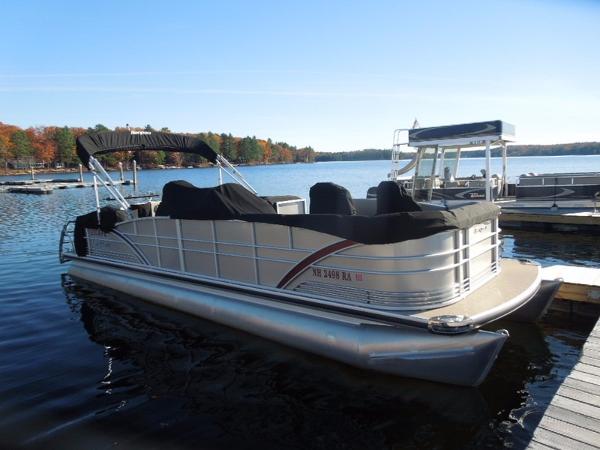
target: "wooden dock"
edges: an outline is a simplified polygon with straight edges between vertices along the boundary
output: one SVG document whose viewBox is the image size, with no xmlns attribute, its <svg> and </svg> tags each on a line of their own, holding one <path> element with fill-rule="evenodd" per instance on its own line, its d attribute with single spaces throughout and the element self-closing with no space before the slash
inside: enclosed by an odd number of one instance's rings
<svg viewBox="0 0 600 450">
<path fill-rule="evenodd" d="M 600 320 L 598 320 L 585 343 L 578 362 L 564 380 L 552 399 L 534 433 L 528 447 L 530 449 L 583 449 L 600 449 Z M 600 269 L 564 266 L 555 266 L 544 269 L 544 278 L 563 278 L 565 281 L 556 298 L 579 302 L 590 303 L 596 306 L 600 304 Z"/>
<path fill-rule="evenodd" d="M 88 188 L 93 187 L 93 183 L 89 182 L 71 181 L 67 181 L 63 182 L 59 180 L 51 180 L 53 181 L 31 182 L 27 182 L 15 184 L 7 184 L 0 185 L 0 193 L 41 194 L 50 194 L 57 190 L 76 188 Z M 113 185 L 131 185 L 134 183 L 130 180 L 116 180 Z"/>
<path fill-rule="evenodd" d="M 600 449 L 600 319 L 596 324 L 584 346 L 579 360 L 553 397 L 534 433 L 528 447 L 530 449 L 572 449 L 576 450 L 595 449 Z"/>
<path fill-rule="evenodd" d="M 542 268 L 542 277 L 546 280 L 553 280 L 559 278 L 563 278 L 563 283 L 555 298 L 561 300 L 565 300 L 590 304 L 600 305 L 600 269 L 584 267 L 559 265 L 553 266 Z"/>
<path fill-rule="evenodd" d="M 502 211 L 499 218 L 499 222 L 502 227 L 506 229 L 522 229 L 542 231 L 577 232 L 600 233 L 600 212 L 597 212 L 593 209 L 573 209 L 559 208 L 555 210 L 548 208 L 512 208 L 502 207 Z"/>
</svg>

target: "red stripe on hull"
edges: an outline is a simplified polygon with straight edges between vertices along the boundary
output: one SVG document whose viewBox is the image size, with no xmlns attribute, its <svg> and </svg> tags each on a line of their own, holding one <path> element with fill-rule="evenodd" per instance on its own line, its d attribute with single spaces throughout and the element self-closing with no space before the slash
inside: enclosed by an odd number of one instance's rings
<svg viewBox="0 0 600 450">
<path fill-rule="evenodd" d="M 308 256 L 291 269 L 280 281 L 277 286 L 277 288 L 285 288 L 289 283 L 303 272 L 306 268 L 320 260 L 332 254 L 356 244 L 354 241 L 348 240 L 343 240 L 330 245 L 319 250 Z"/>
</svg>

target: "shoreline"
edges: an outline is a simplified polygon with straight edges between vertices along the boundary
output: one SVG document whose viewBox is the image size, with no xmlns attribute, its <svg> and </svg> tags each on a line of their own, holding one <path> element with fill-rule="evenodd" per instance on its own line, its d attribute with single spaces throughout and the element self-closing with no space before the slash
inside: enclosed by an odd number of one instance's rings
<svg viewBox="0 0 600 450">
<path fill-rule="evenodd" d="M 202 169 L 213 168 L 214 166 L 208 165 L 186 166 L 141 167 L 138 164 L 137 171 L 160 170 L 189 169 Z M 64 174 L 79 173 L 79 168 L 74 168 L 52 169 L 47 168 L 45 169 L 34 169 L 34 175 L 41 175 Z M 264 166 L 284 165 L 303 164 L 313 164 L 313 162 L 277 162 L 273 163 L 264 163 L 260 164 L 252 163 L 245 163 L 233 164 L 237 167 Z M 0 177 L 9 176 L 18 176 L 31 175 L 31 169 L 5 169 L 0 171 Z M 117 172 L 121 169 L 117 167 L 108 167 L 105 169 L 109 172 Z M 124 169 L 124 172 L 131 172 L 132 168 Z M 85 168 L 84 173 L 89 171 Z"/>
</svg>

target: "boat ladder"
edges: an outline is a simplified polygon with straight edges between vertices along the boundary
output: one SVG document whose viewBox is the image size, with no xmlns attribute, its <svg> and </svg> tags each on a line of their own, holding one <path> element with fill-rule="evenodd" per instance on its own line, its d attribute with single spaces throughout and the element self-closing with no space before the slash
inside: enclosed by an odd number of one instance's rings
<svg viewBox="0 0 600 450">
<path fill-rule="evenodd" d="M 59 260 L 61 264 L 67 260 L 64 255 L 66 253 L 72 253 L 75 251 L 74 246 L 74 239 L 75 221 L 69 221 L 64 224 L 60 237 L 59 248 Z"/>
</svg>

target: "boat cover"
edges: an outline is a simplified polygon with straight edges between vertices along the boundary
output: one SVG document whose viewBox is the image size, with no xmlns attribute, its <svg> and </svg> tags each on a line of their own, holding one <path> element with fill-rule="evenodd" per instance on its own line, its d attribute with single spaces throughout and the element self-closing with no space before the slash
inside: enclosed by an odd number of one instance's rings
<svg viewBox="0 0 600 450">
<path fill-rule="evenodd" d="M 116 223 L 124 221 L 128 219 L 127 212 L 111 206 L 106 206 L 100 209 L 100 223 L 98 220 L 98 213 L 95 211 L 77 217 L 75 222 L 74 239 L 75 250 L 77 255 L 82 256 L 87 255 L 87 240 L 85 236 L 85 228 L 96 229 L 100 229 L 105 232 L 109 232 L 115 227 Z"/>
<path fill-rule="evenodd" d="M 233 183 L 226 183 L 215 187 L 199 188 L 184 180 L 168 182 L 163 189 L 162 200 L 156 211 L 156 216 L 167 216 L 192 219 L 220 219 L 225 220 L 238 218 L 241 214 L 274 214 L 275 210 L 268 201 L 257 196 L 239 184 Z"/>
<path fill-rule="evenodd" d="M 309 193 L 310 199 L 310 214 L 332 214 L 353 215 L 358 213 L 350 193 L 346 188 L 331 182 L 320 182 L 312 186 Z"/>
<path fill-rule="evenodd" d="M 79 137 L 76 143 L 77 153 L 83 164 L 89 167 L 89 160 L 91 155 L 111 152 L 126 151 L 157 150 L 171 152 L 181 152 L 199 154 L 213 164 L 217 162 L 217 154 L 213 149 L 200 139 L 187 135 L 170 133 L 141 131 L 132 131 L 118 132 L 106 131 L 108 132 L 90 133 Z"/>
<path fill-rule="evenodd" d="M 422 211 L 421 206 L 408 193 L 401 182 L 391 181 L 383 181 L 378 185 L 376 194 L 377 202 L 377 215 L 384 214 L 415 211 Z"/>
<path fill-rule="evenodd" d="M 381 244 L 387 244 L 422 238 L 453 229 L 466 229 L 474 225 L 494 219 L 498 216 L 500 209 L 491 202 L 474 202 L 463 206 L 446 210 L 399 212 L 372 216 L 323 214 L 283 215 L 246 214 L 237 218 L 245 221 L 275 224 L 308 229 L 319 232 L 333 235 L 359 243 L 370 245 Z"/>
<path fill-rule="evenodd" d="M 159 216 L 168 216 L 174 219 L 201 220 L 239 220 L 282 225 L 303 228 L 329 234 L 364 244 L 385 244 L 426 237 L 444 231 L 454 229 L 465 229 L 477 224 L 493 219 L 499 214 L 499 208 L 491 203 L 483 202 L 475 202 L 459 207 L 442 210 L 416 211 L 412 209 L 374 216 L 367 216 L 343 214 L 315 214 L 279 215 L 268 202 L 237 184 L 231 183 L 209 188 L 198 188 L 185 181 L 176 181 L 165 184 L 162 201 L 155 213 Z"/>
<path fill-rule="evenodd" d="M 302 228 L 332 235 L 355 242 L 369 245 L 388 244 L 427 237 L 447 230 L 464 229 L 496 218 L 501 210 L 491 202 L 475 202 L 444 210 L 408 211 L 370 216 L 339 214 L 310 214 L 284 215 L 276 214 L 271 204 L 237 184 L 230 183 L 210 188 L 198 188 L 185 181 L 168 182 L 163 191 L 163 200 L 156 212 L 157 216 L 168 216 L 173 219 L 202 220 L 238 220 Z M 95 211 L 77 218 L 75 232 L 75 245 L 77 254 L 83 256 L 87 254 L 87 247 L 85 237 L 85 228 L 101 229 L 106 232 L 112 230 L 117 223 L 126 219 L 125 212 L 107 206 L 101 210 L 100 224 Z"/>
</svg>

